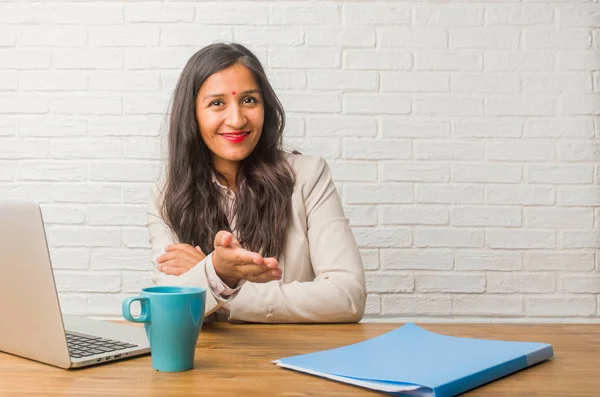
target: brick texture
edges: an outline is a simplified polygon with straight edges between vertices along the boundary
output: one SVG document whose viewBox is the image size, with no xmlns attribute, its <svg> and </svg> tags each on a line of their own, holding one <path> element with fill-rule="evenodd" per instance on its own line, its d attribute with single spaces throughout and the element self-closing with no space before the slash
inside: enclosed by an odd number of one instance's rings
<svg viewBox="0 0 600 397">
<path fill-rule="evenodd" d="M 119 302 L 152 282 L 145 214 L 151 185 L 159 175 L 164 154 L 165 118 L 173 89 L 186 60 L 202 46 L 217 41 L 235 41 L 248 45 L 260 58 L 288 116 L 283 146 L 327 159 L 360 249 L 367 275 L 367 315 L 371 318 L 451 319 L 600 322 L 600 143 L 600 58 L 599 9 L 595 0 L 509 1 L 373 2 L 203 1 L 0 1 L 0 197 L 32 199 L 41 202 L 61 301 L 66 313 L 119 317 Z"/>
</svg>

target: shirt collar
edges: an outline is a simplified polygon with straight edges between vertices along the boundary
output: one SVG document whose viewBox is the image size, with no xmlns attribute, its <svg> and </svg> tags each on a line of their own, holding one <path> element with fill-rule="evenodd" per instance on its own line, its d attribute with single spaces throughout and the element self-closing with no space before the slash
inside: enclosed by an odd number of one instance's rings
<svg viewBox="0 0 600 397">
<path fill-rule="evenodd" d="M 234 198 L 235 196 L 234 192 L 228 187 L 220 183 L 218 179 L 214 173 L 211 173 L 211 177 L 212 181 L 221 191 L 223 193 L 230 198 Z"/>
</svg>

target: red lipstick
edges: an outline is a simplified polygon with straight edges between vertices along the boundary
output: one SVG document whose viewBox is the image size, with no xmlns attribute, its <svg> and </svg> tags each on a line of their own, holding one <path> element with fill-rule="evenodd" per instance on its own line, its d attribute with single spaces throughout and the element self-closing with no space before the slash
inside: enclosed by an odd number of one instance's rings
<svg viewBox="0 0 600 397">
<path fill-rule="evenodd" d="M 238 143 L 242 142 L 250 135 L 250 131 L 237 131 L 233 132 L 229 132 L 220 135 L 224 138 L 233 143 Z"/>
</svg>

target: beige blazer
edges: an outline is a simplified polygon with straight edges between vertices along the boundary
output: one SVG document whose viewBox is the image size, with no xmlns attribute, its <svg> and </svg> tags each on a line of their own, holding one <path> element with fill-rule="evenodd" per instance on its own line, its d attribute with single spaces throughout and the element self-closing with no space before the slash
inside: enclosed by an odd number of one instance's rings
<svg viewBox="0 0 600 397">
<path fill-rule="evenodd" d="M 159 285 L 199 286 L 207 289 L 206 315 L 213 313 L 226 303 L 229 308 L 229 321 L 293 323 L 328 322 L 357 322 L 362 318 L 365 308 L 366 294 L 364 272 L 360 255 L 348 221 L 344 214 L 339 196 L 332 180 L 329 165 L 321 158 L 290 154 L 288 160 L 296 174 L 296 181 L 292 196 L 292 214 L 287 231 L 285 250 L 278 260 L 283 272 L 281 280 L 264 283 L 245 282 L 236 296 L 227 302 L 213 295 L 207 281 L 205 266 L 211 255 L 181 276 L 166 275 L 157 270 L 156 258 L 164 252 L 164 246 L 178 241 L 174 233 L 162 220 L 158 210 L 161 198 L 160 190 L 156 185 L 148 207 L 148 228 L 151 247 L 151 261 L 155 270 L 154 283 Z"/>
</svg>

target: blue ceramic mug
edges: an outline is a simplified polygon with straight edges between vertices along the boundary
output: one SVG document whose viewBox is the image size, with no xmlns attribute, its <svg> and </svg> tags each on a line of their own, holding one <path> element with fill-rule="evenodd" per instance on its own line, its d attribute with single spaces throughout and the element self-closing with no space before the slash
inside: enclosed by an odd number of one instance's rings
<svg viewBox="0 0 600 397">
<path fill-rule="evenodd" d="M 133 322 L 144 323 L 146 332 L 150 345 L 153 369 L 165 372 L 177 372 L 189 370 L 194 367 L 194 356 L 197 339 L 203 323 L 206 297 L 206 290 L 202 288 L 189 287 L 157 286 L 142 289 L 141 296 L 132 297 L 125 299 L 122 304 L 122 313 L 124 318 Z M 130 304 L 135 301 L 139 301 L 141 305 L 141 313 L 138 318 L 131 315 Z"/>
</svg>

